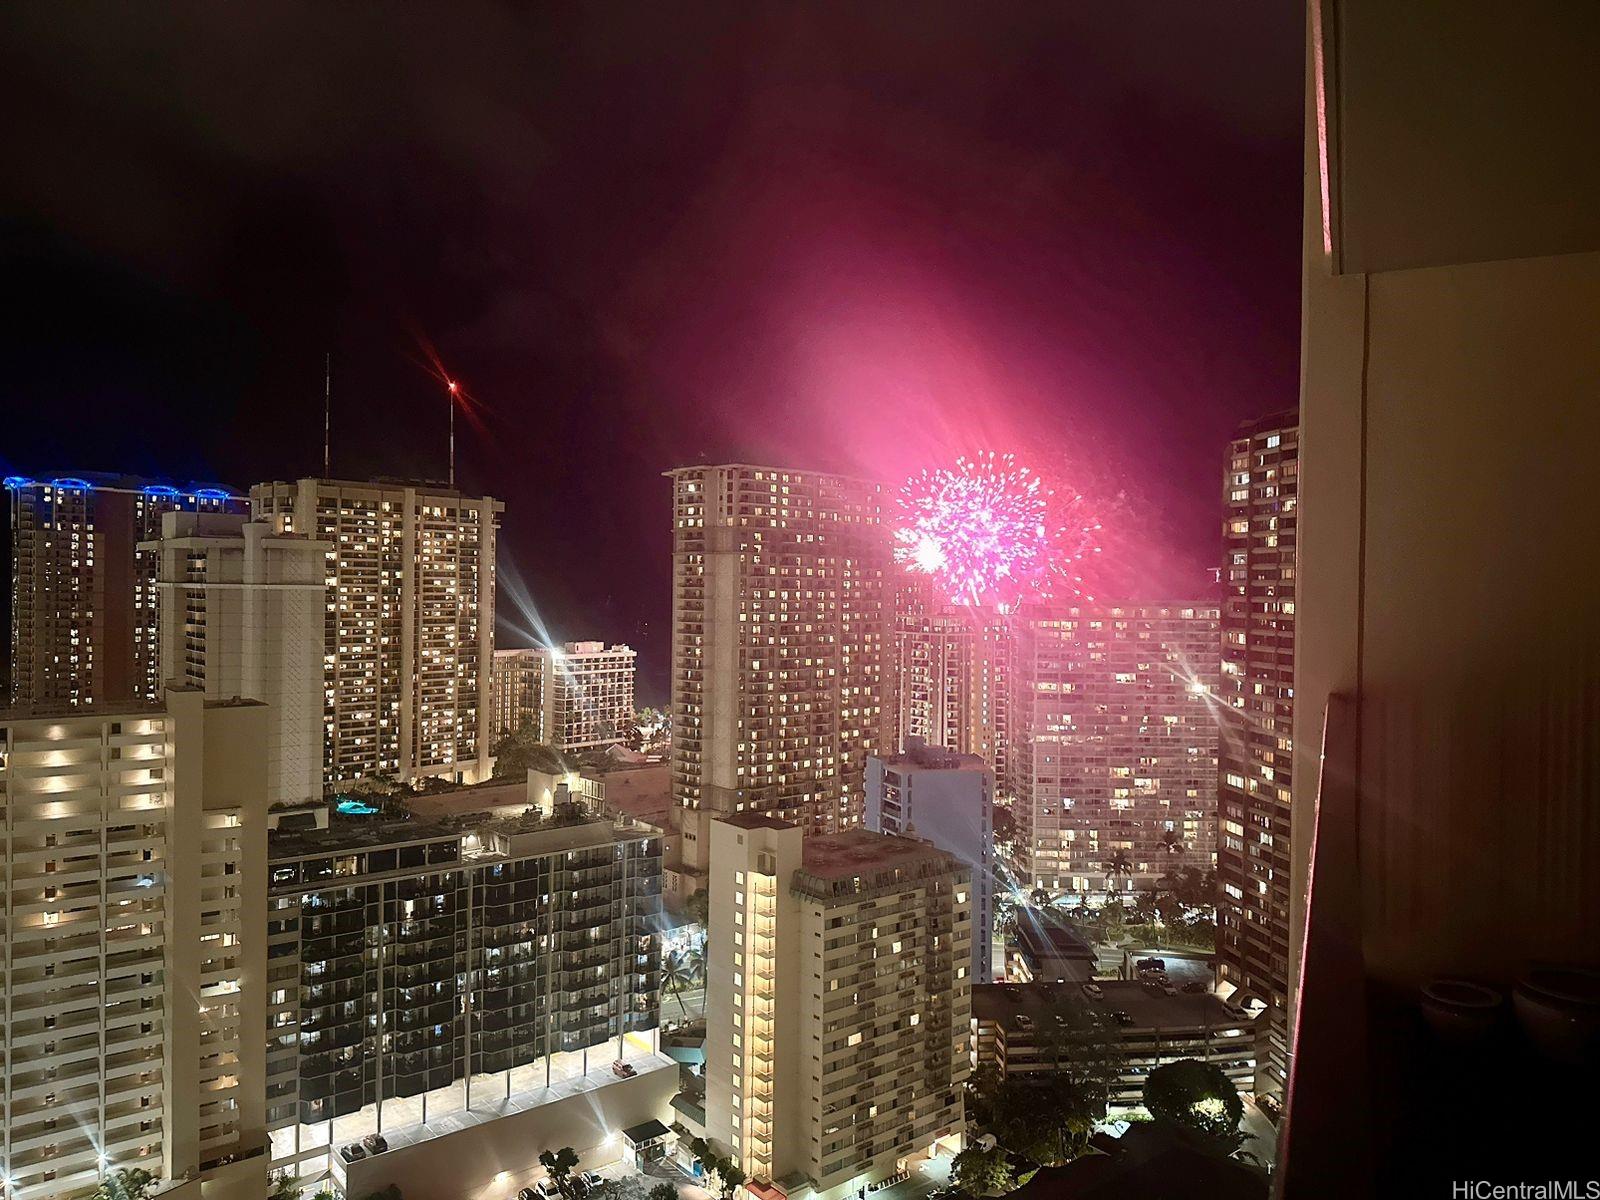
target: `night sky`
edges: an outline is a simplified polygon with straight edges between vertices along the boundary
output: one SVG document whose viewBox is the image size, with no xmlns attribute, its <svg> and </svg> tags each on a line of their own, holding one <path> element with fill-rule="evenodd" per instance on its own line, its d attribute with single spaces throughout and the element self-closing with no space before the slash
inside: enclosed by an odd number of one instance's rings
<svg viewBox="0 0 1600 1200">
<path fill-rule="evenodd" d="M 1237 422 L 1295 404 L 1299 325 L 1302 6 L 1262 2 L 851 4 L 9 4 L 0 11 L 0 287 L 0 468 L 99 470 L 249 483 L 320 472 L 324 352 L 332 352 L 334 474 L 444 477 L 446 401 L 427 368 L 429 346 L 475 399 L 476 420 L 458 425 L 460 481 L 506 500 L 501 573 L 520 581 L 552 637 L 627 640 L 642 651 L 641 696 L 665 699 L 670 593 L 668 467 L 728 459 L 851 470 L 892 480 L 974 449 L 1012 450 L 1093 499 L 1129 593 L 1194 592 L 1218 555 L 1223 446 Z M 502 642 L 525 644 L 533 615 L 502 594 Z"/>
</svg>

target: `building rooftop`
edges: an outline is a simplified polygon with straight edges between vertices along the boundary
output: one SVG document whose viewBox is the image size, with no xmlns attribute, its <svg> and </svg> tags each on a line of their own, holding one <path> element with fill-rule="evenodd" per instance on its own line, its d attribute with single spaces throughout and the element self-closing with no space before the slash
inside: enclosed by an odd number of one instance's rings
<svg viewBox="0 0 1600 1200">
<path fill-rule="evenodd" d="M 716 819 L 721 822 L 745 829 L 789 829 L 795 827 L 793 823 L 781 820 L 765 813 L 752 811 L 748 812 L 720 815 Z"/>
<path fill-rule="evenodd" d="M 1042 956 L 1097 959 L 1097 953 L 1093 945 L 1069 924 L 1056 920 L 1031 919 L 1025 915 L 1018 921 L 1016 935 L 1020 948 L 1026 953 Z"/>
<path fill-rule="evenodd" d="M 820 879 L 835 880 L 923 861 L 942 860 L 955 864 L 952 856 L 925 841 L 860 829 L 855 829 L 833 834 L 813 836 L 805 839 L 803 853 L 803 871 Z"/>
<path fill-rule="evenodd" d="M 990 770 L 989 764 L 979 755 L 958 753 L 941 747 L 927 745 L 920 737 L 913 736 L 908 738 L 904 752 L 891 756 L 876 756 L 889 766 L 927 770 L 960 770 L 980 772 Z"/>
<path fill-rule="evenodd" d="M 621 766 L 603 771 L 585 770 L 583 776 L 597 780 L 604 785 L 604 808 L 622 813 L 635 819 L 661 824 L 673 808 L 670 768 L 666 761 L 637 766 Z"/>
<path fill-rule="evenodd" d="M 1087 996 L 1080 984 L 975 984 L 971 992 L 972 1015 L 975 1020 L 996 1022 L 1010 1029 L 1017 1029 L 1016 1016 L 1025 1014 L 1036 1024 L 1062 1003 L 1079 1004 L 1110 1019 L 1113 1012 L 1126 1012 L 1132 1019 L 1131 1029 L 1156 1029 L 1245 1028 L 1254 1024 L 1254 1018 L 1235 1015 L 1227 1004 L 1212 993 L 1166 995 L 1137 981 L 1095 981 L 1104 998 L 1097 1000 Z"/>
</svg>

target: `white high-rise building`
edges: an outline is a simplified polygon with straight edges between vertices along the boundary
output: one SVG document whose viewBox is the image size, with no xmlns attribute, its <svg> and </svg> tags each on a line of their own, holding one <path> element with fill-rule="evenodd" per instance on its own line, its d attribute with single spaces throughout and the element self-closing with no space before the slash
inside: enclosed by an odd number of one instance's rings
<svg viewBox="0 0 1600 1200">
<path fill-rule="evenodd" d="M 1027 614 L 1018 622 L 1012 658 L 1013 694 L 1008 772 L 1018 832 L 1014 870 L 1021 885 L 1050 892 L 1102 895 L 1132 893 L 1183 867 L 1207 871 L 1215 867 L 1219 720 L 1220 606 L 1214 600 L 1166 604 L 1084 604 Z"/>
<path fill-rule="evenodd" d="M 295 534 L 276 534 L 266 522 L 250 521 L 242 515 L 171 512 L 164 515 L 161 541 L 141 545 L 159 554 L 159 656 L 161 676 L 170 685 L 200 689 L 209 699 L 250 698 L 267 704 L 267 802 L 295 802 L 322 795 L 322 654 L 324 615 L 324 557 L 330 546 Z"/>
<path fill-rule="evenodd" d="M 761 1194 L 777 1180 L 793 1195 L 792 1179 L 804 1178 L 817 1200 L 838 1200 L 883 1180 L 939 1142 L 956 1149 L 965 1127 L 961 1084 L 969 1072 L 972 895 L 970 868 L 927 842 L 857 830 L 805 836 L 802 827 L 755 812 L 715 818 L 710 823 L 709 940 L 707 950 L 706 1130 L 708 1140 L 737 1161 Z"/>
<path fill-rule="evenodd" d="M 338 481 L 311 478 L 260 484 L 250 490 L 254 515 L 281 532 L 302 534 L 327 543 L 323 676 L 324 700 L 323 763 L 325 785 L 388 774 L 404 781 L 432 776 L 472 783 L 490 775 L 488 720 L 495 598 L 495 546 L 501 503 L 430 484 Z"/>
<path fill-rule="evenodd" d="M 264 1123 L 266 706 L 250 701 L 218 703 L 193 690 L 168 689 L 165 704 L 12 719 L 0 712 L 0 805 L 5 831 L 4 1095 L 0 1100 L 0 1172 L 7 1200 L 35 1200 L 82 1195 L 118 1168 L 140 1168 L 161 1179 L 204 1178 L 207 1196 L 258 1200 L 265 1186 Z"/>
<path fill-rule="evenodd" d="M 981 757 L 925 745 L 915 736 L 904 753 L 890 757 L 869 756 L 866 777 L 866 825 L 872 831 L 920 838 L 950 853 L 970 868 L 973 882 L 972 950 L 973 980 L 986 984 L 993 976 L 992 939 L 995 862 L 993 824 L 995 774 Z"/>
</svg>

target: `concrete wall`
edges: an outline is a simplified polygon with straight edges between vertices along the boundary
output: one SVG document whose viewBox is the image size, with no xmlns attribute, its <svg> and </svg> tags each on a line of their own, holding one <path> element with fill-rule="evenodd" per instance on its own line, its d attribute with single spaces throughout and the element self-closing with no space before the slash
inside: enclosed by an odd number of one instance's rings
<svg viewBox="0 0 1600 1200">
<path fill-rule="evenodd" d="M 1555 101 L 1593 83 L 1578 67 L 1600 44 L 1600 8 L 1533 6 L 1513 23 L 1465 12 L 1465 6 L 1348 1 L 1322 7 L 1333 254 L 1323 249 L 1316 86 L 1312 79 L 1308 150 L 1295 780 L 1308 799 L 1316 794 L 1323 713 L 1330 693 L 1350 694 L 1358 704 L 1361 862 L 1367 970 L 1383 984 L 1404 990 L 1441 971 L 1511 981 L 1531 959 L 1596 959 L 1600 945 L 1599 746 L 1592 723 L 1600 697 L 1600 575 L 1590 563 L 1600 522 L 1600 490 L 1592 485 L 1600 425 L 1594 382 L 1600 378 L 1600 212 L 1594 187 L 1559 195 L 1570 173 L 1594 177 L 1596 105 L 1561 110 Z M 1464 170 L 1446 197 L 1417 173 L 1442 164 Z M 1296 863 L 1304 864 L 1311 822 L 1296 823 Z M 1579 198 L 1586 217 L 1550 223 Z M 1411 208 L 1432 198 L 1439 208 L 1424 222 Z M 1508 179 L 1533 156 L 1540 164 L 1529 178 Z M 1404 268 L 1415 259 L 1456 264 Z"/>
<path fill-rule="evenodd" d="M 655 1118 L 670 1126 L 675 1115 L 669 1104 L 677 1085 L 676 1065 L 646 1071 L 631 1079 L 619 1079 L 578 1094 L 441 1135 L 415 1145 L 395 1149 L 345 1166 L 345 1195 L 359 1200 L 392 1184 L 399 1187 L 406 1200 L 507 1200 L 545 1174 L 538 1164 L 539 1152 L 569 1146 L 578 1151 L 583 1169 L 611 1163 L 627 1151 L 620 1130 Z"/>
</svg>

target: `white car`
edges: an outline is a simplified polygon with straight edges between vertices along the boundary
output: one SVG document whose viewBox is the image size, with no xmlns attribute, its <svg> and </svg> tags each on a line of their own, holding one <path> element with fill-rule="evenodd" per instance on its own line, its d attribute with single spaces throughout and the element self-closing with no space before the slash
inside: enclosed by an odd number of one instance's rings
<svg viewBox="0 0 1600 1200">
<path fill-rule="evenodd" d="M 1104 991 L 1100 986 L 1092 982 L 1087 982 L 1082 985 L 1082 990 L 1085 995 L 1091 999 L 1096 1000 L 1100 1000 L 1104 998 Z"/>
</svg>

